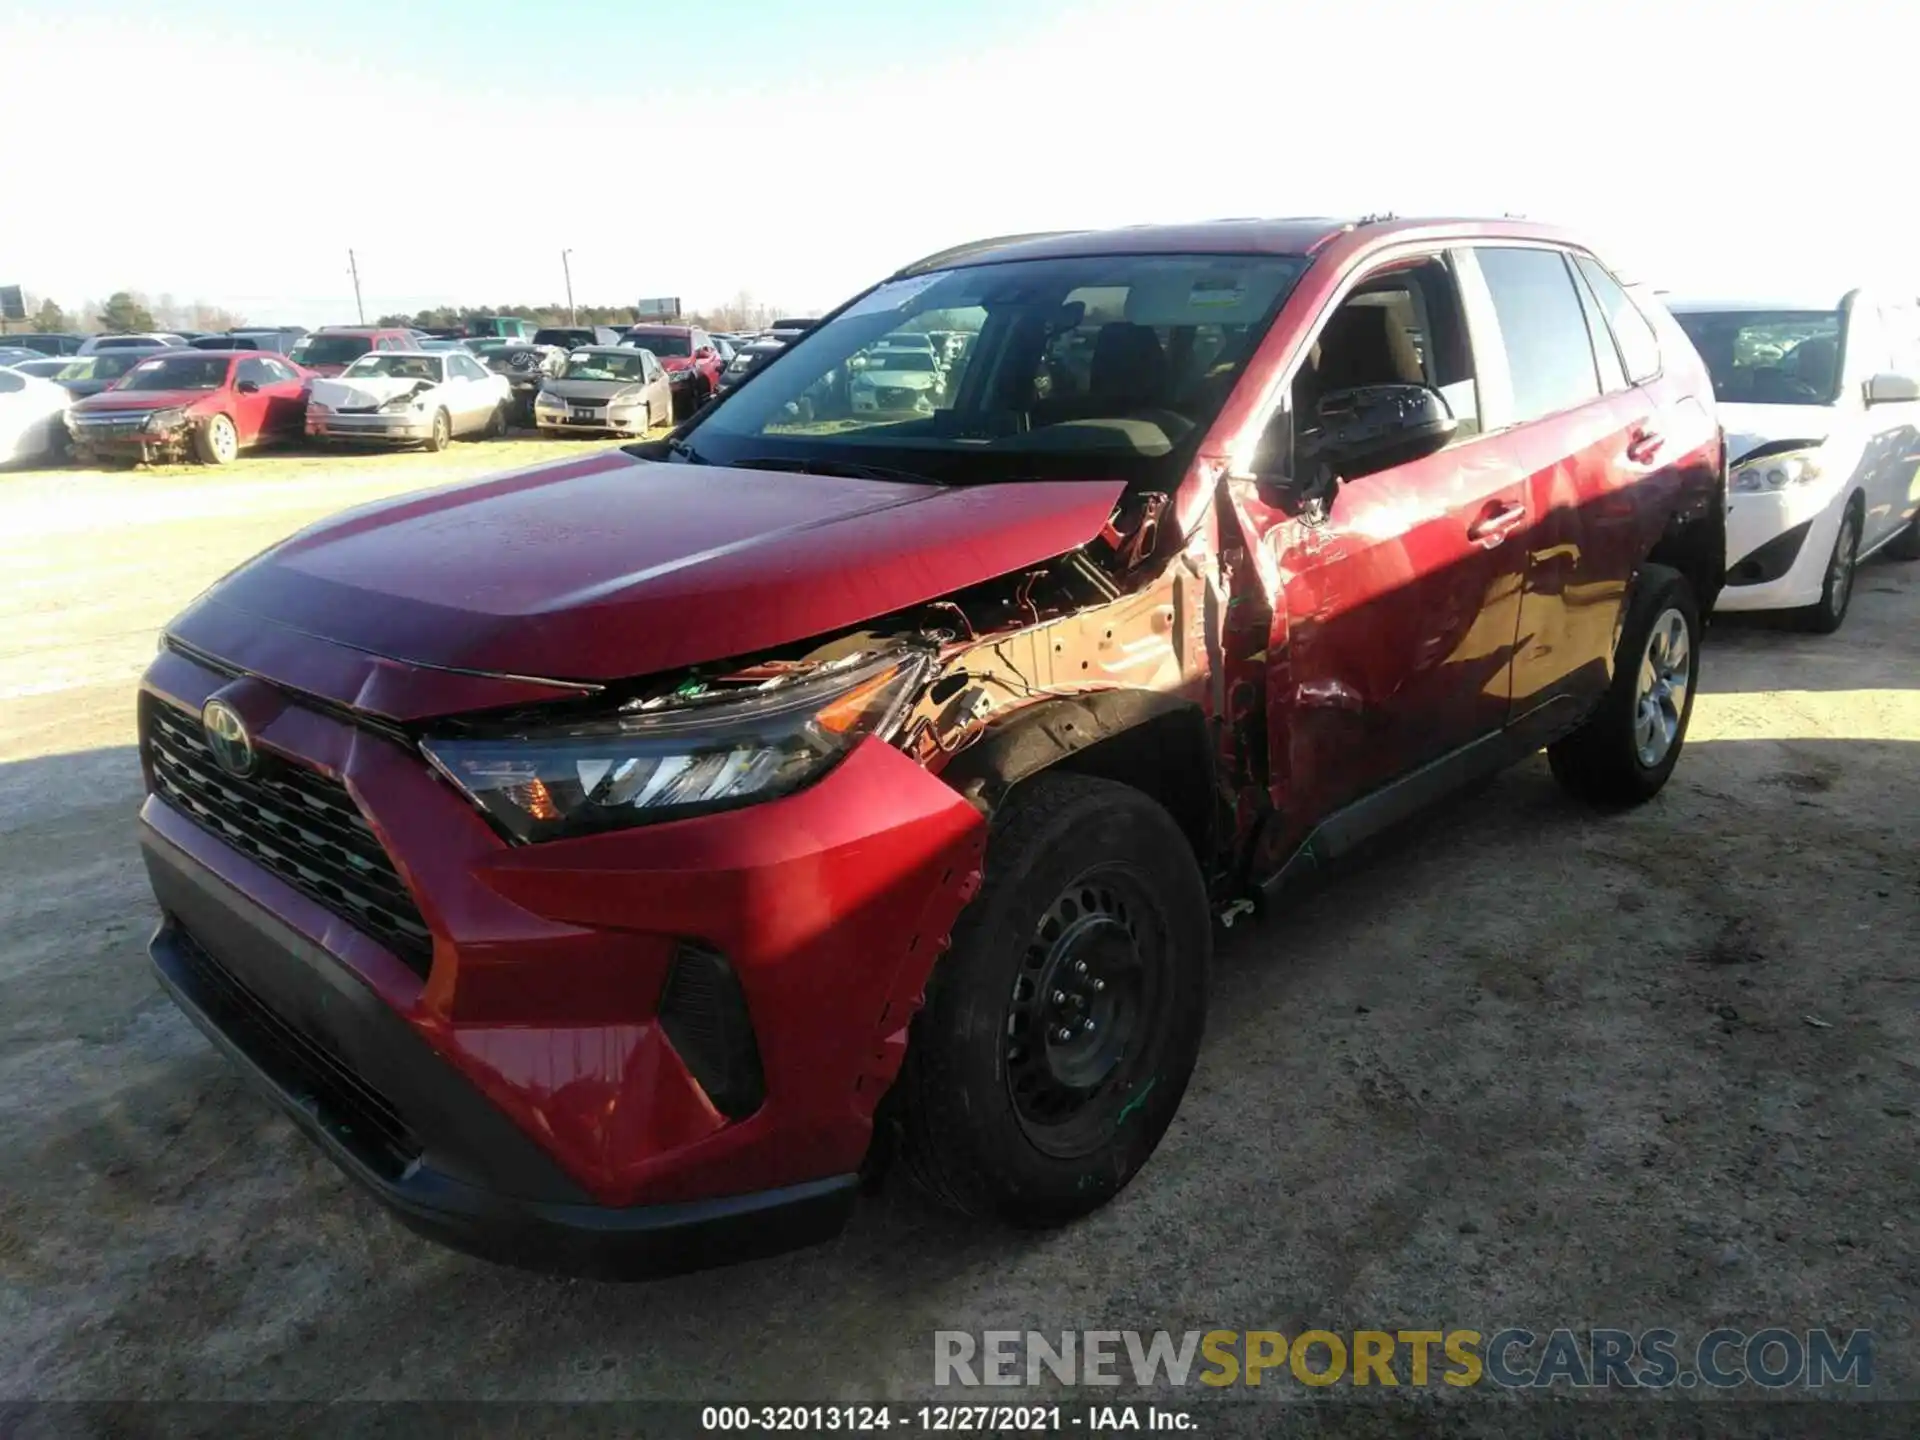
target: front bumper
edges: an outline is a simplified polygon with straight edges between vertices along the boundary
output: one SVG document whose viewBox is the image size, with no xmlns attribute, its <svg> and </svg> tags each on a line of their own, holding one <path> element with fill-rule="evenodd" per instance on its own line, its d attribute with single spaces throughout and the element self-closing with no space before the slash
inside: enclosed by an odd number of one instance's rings
<svg viewBox="0 0 1920 1440">
<path fill-rule="evenodd" d="M 645 434 L 648 430 L 645 409 L 614 411 L 600 407 L 583 407 L 579 409 L 555 410 L 536 407 L 533 414 L 538 428 L 556 432 L 591 433 L 611 433 L 636 436 Z"/>
<path fill-rule="evenodd" d="M 870 741 L 810 790 L 750 809 L 535 846 L 506 845 L 463 798 L 401 744 L 251 680 L 231 681 L 169 651 L 152 662 L 147 695 L 191 718 L 215 691 L 243 710 L 261 754 L 339 780 L 373 829 L 431 931 L 431 960 L 409 962 L 284 876 L 151 793 L 141 812 L 143 854 L 166 919 L 152 949 L 163 982 L 187 1012 L 279 1100 L 342 1167 L 417 1230 L 497 1261 L 577 1273 L 639 1275 L 724 1262 L 822 1238 L 840 1225 L 871 1138 L 873 1113 L 903 1060 L 908 1025 L 954 917 L 977 885 L 985 825 L 957 794 L 892 748 Z M 690 941 L 725 957 L 738 981 L 764 1080 L 758 1107 L 729 1119 L 704 1089 L 659 1018 L 675 956 Z"/>
<path fill-rule="evenodd" d="M 320 414 L 309 409 L 304 427 L 308 436 L 322 439 L 387 443 L 403 443 L 424 441 L 431 437 L 432 419 L 431 415 L 410 413 L 396 414 L 325 412 Z"/>
<path fill-rule="evenodd" d="M 147 430 L 143 424 L 120 424 L 96 421 L 68 426 L 73 445 L 94 455 L 145 462 L 162 458 L 177 458 L 187 453 L 194 430 L 193 421 L 188 421 L 158 433 Z"/>
<path fill-rule="evenodd" d="M 1826 570 L 1838 532 L 1848 491 L 1844 485 L 1828 483 L 1764 493 L 1736 493 L 1729 497 L 1727 511 L 1727 582 L 1714 607 L 1722 612 L 1794 609 L 1815 604 L 1821 597 Z"/>
</svg>

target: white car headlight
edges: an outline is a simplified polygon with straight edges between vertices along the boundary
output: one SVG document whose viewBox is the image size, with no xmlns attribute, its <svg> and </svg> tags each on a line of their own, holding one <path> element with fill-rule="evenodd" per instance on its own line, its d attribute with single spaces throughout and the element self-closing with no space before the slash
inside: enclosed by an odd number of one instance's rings
<svg viewBox="0 0 1920 1440">
<path fill-rule="evenodd" d="M 747 805 L 789 794 L 825 774 L 866 737 L 892 738 L 931 664 L 926 652 L 896 649 L 829 666 L 804 677 L 636 708 L 632 703 L 612 715 L 505 735 L 464 734 L 426 740 L 421 746 L 431 763 L 515 840 L 525 843 L 605 831 Z"/>
<path fill-rule="evenodd" d="M 1784 490 L 1790 486 L 1808 484 L 1818 480 L 1822 474 L 1818 450 L 1809 449 L 1768 455 L 1752 461 L 1736 463 L 1731 469 L 1730 488 L 1734 493 L 1769 493 Z"/>
</svg>

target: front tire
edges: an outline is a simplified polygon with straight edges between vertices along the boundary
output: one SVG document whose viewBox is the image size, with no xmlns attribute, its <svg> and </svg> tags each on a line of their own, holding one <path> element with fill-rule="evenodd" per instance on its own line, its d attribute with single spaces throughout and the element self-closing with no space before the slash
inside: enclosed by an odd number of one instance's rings
<svg viewBox="0 0 1920 1440">
<path fill-rule="evenodd" d="M 1852 596 L 1862 527 L 1859 507 L 1850 501 L 1842 519 L 1829 560 L 1819 601 L 1802 613 L 1803 623 L 1808 630 L 1820 634 L 1833 634 L 1844 624 Z"/>
<path fill-rule="evenodd" d="M 508 419 L 506 402 L 502 402 L 494 407 L 490 415 L 484 432 L 487 439 L 497 439 L 504 438 L 508 431 Z"/>
<path fill-rule="evenodd" d="M 446 450 L 451 442 L 452 428 L 450 416 L 445 409 L 437 410 L 432 422 L 430 435 L 426 442 L 427 451 L 437 453 Z"/>
<path fill-rule="evenodd" d="M 1625 807 L 1649 801 L 1665 785 L 1682 751 L 1697 683 L 1701 624 L 1696 600 L 1685 577 L 1665 566 L 1644 565 L 1617 649 L 1612 683 L 1594 713 L 1575 731 L 1548 748 L 1550 770 L 1563 787 L 1588 802 L 1605 807 Z"/>
<path fill-rule="evenodd" d="M 237 458 L 239 447 L 237 431 L 231 418 L 223 414 L 216 414 L 209 418 L 195 433 L 193 441 L 196 458 L 204 465 L 221 466 L 231 464 Z"/>
<path fill-rule="evenodd" d="M 901 1081 L 903 1161 L 911 1177 L 934 1198 L 964 1213 L 1035 1227 L 1063 1224 L 1099 1208 L 1119 1192 L 1153 1152 L 1177 1109 L 1199 1052 L 1205 1017 L 1211 924 L 1205 886 L 1184 834 L 1165 810 L 1140 791 L 1103 779 L 1063 773 L 1042 775 L 1019 786 L 995 816 L 983 889 L 954 927 L 952 948 L 936 963 L 924 1009 L 915 1019 Z"/>
</svg>

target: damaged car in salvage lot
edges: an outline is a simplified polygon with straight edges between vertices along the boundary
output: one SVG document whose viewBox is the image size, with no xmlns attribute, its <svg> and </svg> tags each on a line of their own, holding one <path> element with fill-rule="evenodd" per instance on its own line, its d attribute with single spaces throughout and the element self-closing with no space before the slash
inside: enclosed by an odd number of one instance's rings
<svg viewBox="0 0 1920 1440">
<path fill-rule="evenodd" d="M 652 352 L 622 346 L 582 348 L 569 355 L 560 374 L 545 381 L 534 403 L 534 415 L 540 429 L 612 432 L 640 436 L 658 426 L 672 423 L 673 397 L 666 371 Z"/>
<path fill-rule="evenodd" d="M 430 451 L 443 451 L 456 436 L 497 436 L 505 433 L 512 396 L 506 379 L 487 370 L 476 357 L 461 351 L 379 351 L 360 356 L 337 377 L 315 379 L 306 407 L 304 432 L 314 440 L 396 444 L 422 444 Z"/>
<path fill-rule="evenodd" d="M 149 953 L 175 1002 L 347 1173 L 423 1234 L 510 1264 L 627 1277 L 736 1260 L 829 1236 L 845 1221 L 860 1182 L 895 1164 L 959 1210 L 1035 1227 L 1071 1222 L 1117 1195 L 1171 1123 L 1202 1043 L 1212 922 L 1347 854 L 1393 822 L 1542 747 L 1565 787 L 1606 808 L 1653 798 L 1683 751 L 1706 612 L 1723 583 L 1724 455 L 1706 370 L 1670 317 L 1639 289 L 1610 316 L 1574 237 L 1511 221 L 1235 222 L 1026 237 L 957 248 L 899 272 L 810 328 L 766 371 L 667 438 L 378 503 L 308 528 L 229 575 L 170 622 L 139 693 L 143 855 L 163 916 Z M 975 333 L 963 370 L 930 412 L 853 410 L 843 379 L 851 357 L 929 325 Z M 1628 376 L 1617 328 L 1644 324 L 1662 358 L 1656 375 Z"/>
<path fill-rule="evenodd" d="M 181 350 L 144 357 L 109 389 L 75 402 L 67 415 L 74 457 L 80 461 L 117 460 L 132 462 L 192 459 L 212 466 L 232 463 L 243 449 L 299 437 L 311 374 L 282 357 L 254 352 Z"/>
</svg>

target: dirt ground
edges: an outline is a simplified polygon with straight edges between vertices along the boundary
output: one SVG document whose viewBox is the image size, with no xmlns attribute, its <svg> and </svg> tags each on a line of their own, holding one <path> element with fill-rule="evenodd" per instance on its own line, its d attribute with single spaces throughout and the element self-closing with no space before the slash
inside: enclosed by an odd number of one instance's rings
<svg viewBox="0 0 1920 1440">
<path fill-rule="evenodd" d="M 1846 629 L 1825 640 L 1755 623 L 1715 626 L 1688 753 L 1663 797 L 1635 814 L 1601 819 L 1563 798 L 1538 759 L 1436 816 L 1276 916 L 1234 928 L 1221 950 L 1206 1054 L 1163 1149 L 1116 1204 L 1058 1234 L 1013 1234 L 950 1220 L 897 1185 L 864 1203 L 838 1243 L 760 1264 L 628 1288 L 531 1277 L 441 1251 L 399 1229 L 242 1085 L 150 980 L 142 946 L 156 916 L 134 850 L 133 686 L 164 620 L 229 568 L 292 529 L 347 503 L 584 447 L 525 441 L 458 446 L 449 454 L 247 461 L 226 472 L 0 474 L 0 1233 L 0 1398 L 662 1398 L 871 1399 L 930 1391 L 934 1329 L 1497 1328 L 1825 1325 L 1874 1331 L 1877 1391 L 1919 1398 L 1915 1092 L 1920 1060 L 1920 565 L 1868 564 Z"/>
</svg>

